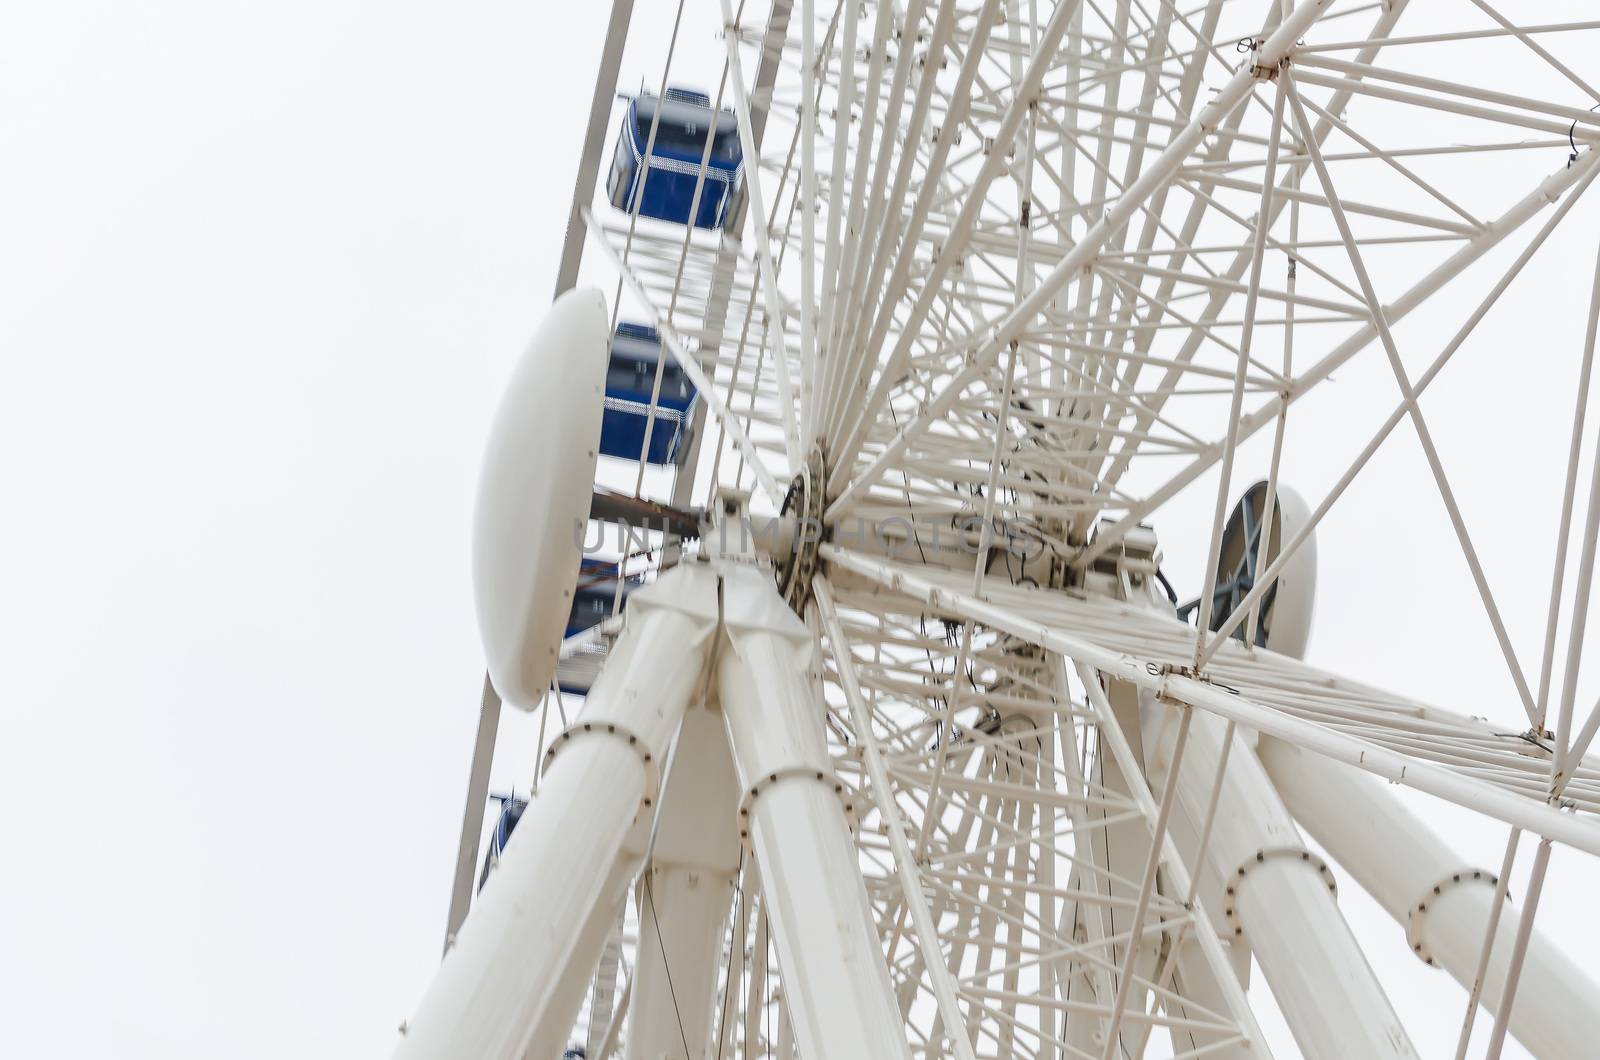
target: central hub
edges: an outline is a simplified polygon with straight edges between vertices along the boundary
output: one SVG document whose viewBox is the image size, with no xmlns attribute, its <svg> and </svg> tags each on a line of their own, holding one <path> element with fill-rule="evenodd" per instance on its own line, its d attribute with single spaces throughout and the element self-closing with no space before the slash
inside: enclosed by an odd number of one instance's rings
<svg viewBox="0 0 1600 1060">
<path fill-rule="evenodd" d="M 793 544 L 786 558 L 778 567 L 778 589 L 796 614 L 803 614 L 805 605 L 812 595 L 812 581 L 819 568 L 818 549 L 824 538 L 822 518 L 825 510 L 827 474 L 825 457 L 820 445 L 813 449 L 800 471 L 791 482 L 780 510 L 780 518 L 793 520 L 794 528 Z"/>
</svg>

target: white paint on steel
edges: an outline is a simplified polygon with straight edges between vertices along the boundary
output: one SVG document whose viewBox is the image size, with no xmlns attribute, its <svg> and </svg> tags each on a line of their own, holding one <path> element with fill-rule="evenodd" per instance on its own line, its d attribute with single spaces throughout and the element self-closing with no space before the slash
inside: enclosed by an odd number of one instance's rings
<svg viewBox="0 0 1600 1060">
<path fill-rule="evenodd" d="M 939 945 L 937 929 L 921 884 L 899 809 L 890 800 L 891 787 L 872 726 L 869 712 L 855 675 L 855 667 L 826 580 L 819 577 L 815 584 L 818 606 L 833 649 L 834 658 L 857 730 L 862 734 L 864 761 L 869 772 L 871 794 L 887 829 L 897 868 L 897 881 L 911 915 L 943 1023 L 952 1041 L 952 1051 L 959 1060 L 974 1060 L 972 1045 L 959 1008 L 956 985 Z"/>
<path fill-rule="evenodd" d="M 910 1060 L 903 1025 L 881 955 L 880 943 L 818 717 L 820 705 L 810 672 L 817 651 L 811 633 L 782 600 L 767 573 L 752 565 L 728 564 L 723 582 L 725 638 L 717 663 L 721 699 L 747 808 L 750 846 L 762 869 L 763 891 L 787 991 L 786 1000 L 802 1060 Z"/>
<path fill-rule="evenodd" d="M 718 710 L 695 706 L 686 712 L 672 754 L 660 807 L 659 821 L 640 885 L 635 888 L 639 936 L 624 1058 L 628 1060 L 656 1060 L 663 1056 L 702 1056 L 711 1049 L 712 1021 L 722 950 L 741 854 L 736 815 L 738 793 L 723 720 Z"/>
<path fill-rule="evenodd" d="M 1193 722 L 1178 772 L 1178 798 L 1191 823 L 1204 820 L 1226 732 L 1233 735 L 1207 853 L 1207 866 L 1223 882 L 1226 919 L 1237 922 L 1304 1054 L 1312 1060 L 1415 1058 L 1417 1054 L 1337 906 L 1328 885 L 1244 735 L 1229 728 L 1221 718 L 1202 712 Z M 1143 713 L 1152 778 L 1165 777 L 1170 771 L 1177 721 L 1171 708 L 1150 699 Z M 1272 850 L 1301 849 L 1305 857 L 1267 856 Z"/>
<path fill-rule="evenodd" d="M 1259 743 L 1260 761 L 1294 817 L 1409 934 L 1420 951 L 1470 989 L 1495 891 L 1494 872 L 1467 865 L 1393 796 L 1359 772 L 1268 737 Z M 1582 1057 L 1600 1044 L 1600 1011 L 1591 1002 L 1600 992 L 1592 977 L 1541 935 L 1535 934 L 1528 949 L 1509 1028 L 1519 1041 L 1538 1057 Z M 1501 915 L 1482 991 L 1483 1002 L 1494 1012 L 1501 996 L 1517 930 L 1516 916 L 1508 912 Z"/>
<path fill-rule="evenodd" d="M 1495 890 L 1481 877 L 1457 881 L 1453 859 L 1341 762 L 1575 847 L 1600 854 L 1600 767 L 1576 760 L 1566 771 L 1487 727 L 1299 664 L 1311 624 L 1314 526 L 1378 449 L 1432 379 L 1594 177 L 1597 117 L 1513 74 L 1489 88 L 1391 37 L 1404 0 L 1375 8 L 1274 2 L 1234 53 L 1235 6 L 1037 5 L 914 0 L 904 7 L 804 4 L 774 4 L 765 32 L 722 3 L 723 42 L 758 232 L 748 259 L 722 234 L 643 221 L 609 227 L 581 200 L 575 206 L 624 289 L 692 379 L 739 459 L 731 489 L 758 488 L 775 504 L 813 437 L 827 458 L 826 512 L 847 544 L 846 513 L 903 522 L 883 539 L 827 548 L 816 590 L 833 660 L 812 674 L 817 637 L 779 603 L 763 560 L 703 566 L 674 549 L 682 578 L 723 579 L 728 615 L 704 709 L 677 723 L 689 691 L 661 692 L 641 658 L 686 674 L 693 660 L 669 639 L 613 657 L 577 727 L 560 734 L 542 789 L 407 1040 L 489 1057 L 512 1041 L 538 1060 L 558 1054 L 630 881 L 653 850 L 648 886 L 634 886 L 627 1057 L 709 1053 L 717 1003 L 719 1053 L 819 1057 L 938 1054 L 1058 1057 L 1173 1047 L 1179 1055 L 1268 1053 L 1235 973 L 1254 953 L 1304 1054 L 1408 1057 L 1411 1049 L 1289 816 L 1292 810 L 1398 918 L 1424 953 L 1472 981 L 1486 931 L 1495 937 L 1481 999 L 1521 998 L 1507 1024 L 1542 1054 L 1579 1057 L 1600 1035 L 1559 1010 L 1593 1012 L 1594 987 L 1529 930 L 1532 903 L 1488 929 Z M 1552 201 L 1562 204 L 1416 384 L 1314 512 L 1281 486 L 1267 509 L 1283 550 L 1266 651 L 1217 636 L 1197 650 L 1193 629 L 1147 613 L 1167 503 L 1214 463 L 1246 460 L 1245 440 L 1275 422 L 1269 481 L 1277 483 L 1287 407 L 1391 328 Z M 523 707 L 542 694 L 539 622 L 566 618 L 543 583 L 576 573 L 576 552 L 564 566 L 532 555 L 502 559 L 487 581 L 500 608 L 484 626 L 496 686 Z M 1547 144 L 1469 142 L 1474 123 L 1574 134 L 1575 158 L 1527 195 L 1479 195 L 1446 156 L 1544 150 Z M 1479 2 L 1499 28 L 1407 38 L 1504 50 L 1588 90 L 1544 45 L 1581 25 L 1517 26 Z M 520 436 L 490 453 L 504 474 L 496 502 L 579 485 Z M 1445 113 L 1458 146 L 1388 151 L 1381 121 L 1405 107 Z M 514 992 L 489 973 L 505 953 L 480 924 L 527 941 L 531 916 L 562 915 Z M 701 844 L 745 812 L 747 892 L 726 944 L 734 847 Z M 1156 799 L 1175 710 L 1193 721 L 1170 801 Z M 1020 524 L 1046 548 L 1001 575 L 996 527 Z M 1323 153 L 1396 179 L 1392 202 L 1352 177 L 1331 188 Z M 666 806 L 636 819 L 663 763 L 639 751 L 678 740 Z M 731 496 L 718 451 L 709 484 L 681 475 L 672 496 Z M 503 508 L 495 527 L 559 537 L 565 512 L 531 527 L 525 509 Z M 1271 86 L 1294 82 L 1293 120 L 1267 127 Z M 1557 743 L 1591 734 L 1566 689 Z M 1224 626 L 1246 625 L 1270 580 L 1257 585 Z M 937 543 L 924 535 L 971 515 L 981 525 Z M 842 801 L 880 821 L 852 839 Z M 1255 354 L 1281 326 L 1282 370 Z M 581 899 L 556 891 L 577 865 L 589 886 Z M 1361 24 L 1356 40 L 1327 45 L 1328 27 Z M 1376 266 L 1402 244 L 1415 271 Z M 1319 353 L 1294 376 L 1288 343 Z M 782 142 L 755 153 L 768 117 Z M 705 644 L 720 618 L 709 611 L 695 625 Z M 1225 951 L 1213 925 L 1242 931 Z M 757 41 L 757 84 L 742 76 Z"/>
<path fill-rule="evenodd" d="M 612 920 L 643 859 L 646 842 L 626 842 L 642 810 L 648 815 L 657 793 L 653 777 L 699 684 L 717 617 L 715 576 L 702 566 L 686 564 L 632 596 L 623 634 L 564 742 L 552 748 L 539 791 L 528 806 L 501 859 L 411 1021 L 395 1054 L 397 1060 L 521 1060 L 525 1053 L 557 1057 L 564 1045 Z"/>
<path fill-rule="evenodd" d="M 480 476 L 473 530 L 472 567 L 477 618 L 492 682 L 504 701 L 528 711 L 535 707 L 550 687 L 579 572 L 584 526 L 588 516 L 597 459 L 610 336 L 606 300 L 597 289 L 572 289 L 557 299 L 514 368 L 491 427 Z"/>
<path fill-rule="evenodd" d="M 1257 703 L 1211 684 L 1181 675 L 1149 661 L 1102 648 L 1034 620 L 949 588 L 938 586 L 906 570 L 824 544 L 821 551 L 830 562 L 897 590 L 925 599 L 934 610 L 969 618 L 1088 664 L 1164 696 L 1204 708 L 1220 716 L 1400 784 L 1414 788 L 1600 857 L 1600 823 L 1565 813 L 1481 781 Z"/>
</svg>

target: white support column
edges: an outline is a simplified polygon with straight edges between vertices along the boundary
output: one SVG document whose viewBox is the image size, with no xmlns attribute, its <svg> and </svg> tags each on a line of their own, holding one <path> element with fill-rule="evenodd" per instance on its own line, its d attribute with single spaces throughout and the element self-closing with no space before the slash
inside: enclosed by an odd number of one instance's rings
<svg viewBox="0 0 1600 1060">
<path fill-rule="evenodd" d="M 1469 866 L 1387 792 L 1352 769 L 1267 737 L 1259 746 L 1260 759 L 1293 817 L 1407 930 L 1408 940 L 1419 956 L 1448 970 L 1464 986 L 1471 989 L 1495 891 L 1493 871 Z M 1592 1056 L 1600 1036 L 1600 991 L 1587 973 L 1537 934 L 1530 942 L 1509 1024 L 1512 1032 L 1534 1055 L 1549 1060 Z M 1502 912 L 1480 997 L 1492 1012 L 1500 1000 L 1517 930 L 1517 916 Z"/>
<path fill-rule="evenodd" d="M 528 806 L 497 868 L 462 927 L 394 1055 L 405 1060 L 472 1058 L 479 1060 L 518 1060 L 531 1050 L 537 1055 L 558 1056 L 565 1043 L 614 914 L 640 862 L 624 845 L 642 810 L 647 819 L 657 794 L 656 771 L 701 680 L 706 651 L 717 623 L 715 575 L 706 567 L 686 563 L 630 598 L 626 628 L 576 722 L 552 743 L 539 792 Z"/>
<path fill-rule="evenodd" d="M 638 947 L 625 1056 L 629 1060 L 654 1060 L 684 1054 L 697 1060 L 708 1054 L 721 953 L 739 862 L 740 839 L 736 825 L 738 789 L 720 711 L 694 708 L 685 715 L 667 780 L 648 866 L 636 892 L 639 918 Z"/>
<path fill-rule="evenodd" d="M 1224 880 L 1224 929 L 1240 933 L 1253 951 L 1303 1054 L 1311 1060 L 1341 1060 L 1357 1056 L 1374 1060 L 1416 1060 L 1417 1055 L 1383 991 L 1339 911 L 1318 858 L 1310 854 L 1261 765 L 1240 734 L 1234 733 L 1206 856 L 1208 863 Z M 1227 725 L 1213 714 L 1196 714 L 1179 771 L 1178 798 L 1191 822 L 1204 819 L 1209 806 Z M 1151 701 L 1144 713 L 1152 785 L 1166 773 L 1177 723 L 1176 711 Z"/>
<path fill-rule="evenodd" d="M 721 701 L 744 794 L 740 808 L 758 865 L 799 1054 L 805 1060 L 909 1060 L 909 1049 L 850 834 L 839 783 L 834 777 L 823 740 L 823 704 L 809 677 L 815 639 L 779 596 L 768 574 L 753 566 L 730 564 L 724 568 L 724 639 L 717 662 Z"/>
</svg>

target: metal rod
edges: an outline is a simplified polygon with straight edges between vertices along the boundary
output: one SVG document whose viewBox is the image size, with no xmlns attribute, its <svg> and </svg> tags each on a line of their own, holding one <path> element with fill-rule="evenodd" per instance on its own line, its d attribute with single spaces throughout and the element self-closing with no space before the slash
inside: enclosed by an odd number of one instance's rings
<svg viewBox="0 0 1600 1060">
<path fill-rule="evenodd" d="M 1509 832 L 1489 916 L 1486 922 L 1484 938 L 1469 995 L 1466 1010 L 1454 1060 L 1464 1060 L 1476 1018 L 1477 1010 L 1498 929 L 1500 917 L 1506 902 L 1516 851 L 1522 831 L 1514 826 Z"/>
<path fill-rule="evenodd" d="M 745 179 L 750 211 L 755 227 L 755 245 L 767 315 L 764 331 L 771 351 L 773 371 L 777 385 L 787 456 L 791 468 L 798 468 L 803 461 L 796 419 L 796 409 L 790 376 L 786 334 L 776 273 L 770 248 L 771 230 L 761 185 L 759 147 L 751 122 L 751 102 L 745 88 L 736 22 L 731 0 L 721 0 L 726 31 L 724 37 L 735 96 L 735 114 L 745 160 Z"/>
<path fill-rule="evenodd" d="M 1259 79 L 1252 68 L 1238 72 L 1205 108 L 1180 130 L 1169 144 L 1026 298 L 997 324 L 990 327 L 970 359 L 967 367 L 953 377 L 913 420 L 900 430 L 879 456 L 834 499 L 824 515 L 827 521 L 835 521 L 889 468 L 913 438 L 946 413 L 965 388 L 987 370 L 1004 346 L 1019 336 L 1027 324 L 1094 261 L 1107 239 L 1149 198 L 1165 185 L 1207 134 L 1214 129 L 1249 96 Z M 1304 0 L 1262 46 L 1256 59 L 1261 66 L 1274 67 L 1293 52 L 1295 40 L 1315 21 L 1330 0 Z"/>
<path fill-rule="evenodd" d="M 802 91 L 800 131 L 801 171 L 797 193 L 800 197 L 802 247 L 800 294 L 800 346 L 802 388 L 800 397 L 802 420 L 799 448 L 791 455 L 791 467 L 797 467 L 810 451 L 814 438 L 814 392 L 818 351 L 816 331 L 816 230 L 817 188 L 815 159 L 817 70 L 814 0 L 801 0 L 800 7 L 802 49 L 801 81 Z M 853 51 L 854 28 L 859 20 L 859 5 L 850 2 L 851 17 L 846 20 L 847 48 Z M 766 245 L 765 225 L 757 249 Z M 758 166 L 751 165 L 752 175 Z"/>
<path fill-rule="evenodd" d="M 909 570 L 826 543 L 819 550 L 826 561 L 924 601 L 936 611 L 967 618 L 1083 662 L 1109 674 L 1263 732 L 1320 755 L 1350 764 L 1400 785 L 1407 786 L 1600 857 L 1600 822 L 1563 813 L 1545 804 L 1467 777 L 1454 771 L 1254 702 L 1245 696 L 1223 691 L 1216 686 L 1171 673 L 1159 664 L 1099 646 L 989 602 L 932 583 Z"/>
<path fill-rule="evenodd" d="M 647 291 L 632 269 L 605 239 L 601 238 L 598 242 L 629 288 L 645 307 L 661 337 L 663 344 L 689 376 L 697 391 L 705 397 L 707 405 L 725 428 L 746 459 L 759 485 L 775 503 L 781 503 L 784 492 L 770 472 L 751 439 L 727 405 L 714 391 L 711 380 L 689 351 L 676 329 L 659 314 L 649 299 Z M 594 231 L 601 231 L 591 211 L 586 209 L 583 216 Z"/>
<path fill-rule="evenodd" d="M 483 679 L 479 716 L 470 768 L 463 820 L 454 870 L 443 952 L 448 953 L 470 910 L 476 864 L 488 791 L 489 780 L 502 705 L 501 700 L 486 672 Z"/>
<path fill-rule="evenodd" d="M 1402 400 L 1347 469 L 1291 540 L 1283 544 L 1264 573 L 1258 574 L 1254 585 L 1219 629 L 1202 659 L 1202 666 L 1277 580 L 1278 575 L 1386 439 L 1405 417 L 1408 405 Z M 1463 323 L 1416 383 L 1415 396 L 1423 394 L 1471 333 L 1549 236 L 1559 225 L 1587 188 L 1600 174 L 1600 168 L 1592 168 L 1573 193 L 1562 200 L 1549 219 Z M 1283 414 L 1289 402 L 1279 400 L 1274 405 L 1279 415 Z"/>
<path fill-rule="evenodd" d="M 1249 284 L 1245 305 L 1245 317 L 1232 387 L 1227 434 L 1213 512 L 1210 541 L 1196 627 L 1194 667 L 1198 670 L 1202 660 L 1213 608 L 1234 458 L 1237 450 L 1239 417 L 1242 407 L 1245 377 L 1254 330 L 1256 310 L 1265 258 L 1268 226 L 1272 217 L 1271 205 L 1285 105 L 1284 83 L 1281 79 L 1274 100 L 1272 123 L 1256 221 Z"/>
<path fill-rule="evenodd" d="M 611 12 L 596 74 L 572 202 L 570 207 L 554 294 L 556 298 L 576 285 L 587 231 L 582 219 L 582 211 L 594 198 L 602 150 L 633 7 L 633 0 L 612 0 Z"/>
<path fill-rule="evenodd" d="M 1521 971 L 1532 932 L 1532 925 L 1540 898 L 1551 851 L 1551 841 L 1547 836 L 1538 846 L 1528 882 L 1526 903 L 1522 912 L 1501 998 L 1484 1060 L 1498 1060 L 1504 1046 Z"/>
<path fill-rule="evenodd" d="M 1598 255 L 1591 292 L 1584 345 L 1574 400 L 1575 404 L 1563 493 L 1552 567 L 1552 577 L 1537 700 L 1536 729 L 1544 729 L 1561 601 L 1561 591 L 1565 568 L 1578 473 L 1598 323 L 1600 323 L 1600 255 Z"/>
<path fill-rule="evenodd" d="M 1112 1008 L 1102 1060 L 1113 1060 L 1118 1054 L 1118 1035 L 1134 978 L 1134 967 L 1140 951 L 1139 938 L 1154 888 L 1166 830 L 1179 785 L 1179 772 L 1193 717 L 1193 710 L 1185 707 L 1181 712 L 1180 723 L 1166 784 L 1153 827 L 1151 844 L 1142 875 L 1131 927 L 1132 933 L 1119 974 L 1116 996 Z"/>
<path fill-rule="evenodd" d="M 1356 244 L 1352 231 L 1317 145 L 1307 139 L 1307 146 L 1352 266 L 1360 284 L 1393 374 L 1405 400 L 1406 406 L 1484 607 L 1529 720 L 1534 720 L 1535 708 L 1533 696 L 1473 544 L 1417 400 L 1415 389 L 1405 370 L 1383 309 Z M 1282 78 L 1295 112 L 1297 127 L 1303 130 L 1309 126 L 1292 73 L 1285 69 Z"/>
<path fill-rule="evenodd" d="M 938 944 L 938 932 L 921 886 L 919 867 L 913 856 L 898 806 L 893 802 L 891 786 L 876 736 L 870 711 L 862 695 L 849 642 L 842 629 L 828 583 L 820 574 L 814 581 L 814 591 L 833 652 L 833 656 L 871 782 L 868 786 L 886 829 L 897 868 L 896 879 L 913 922 L 934 997 L 957 1056 L 963 1060 L 975 1060 L 970 1038 L 960 1013 L 956 987 Z"/>
</svg>

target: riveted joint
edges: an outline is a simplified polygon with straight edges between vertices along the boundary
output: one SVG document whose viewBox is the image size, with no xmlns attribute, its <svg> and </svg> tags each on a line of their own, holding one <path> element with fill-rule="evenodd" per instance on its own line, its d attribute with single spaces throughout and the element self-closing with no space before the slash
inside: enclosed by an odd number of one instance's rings
<svg viewBox="0 0 1600 1060">
<path fill-rule="evenodd" d="M 1289 861 L 1303 863 L 1316 870 L 1332 895 L 1337 898 L 1337 883 L 1331 869 L 1323 858 L 1302 847 L 1288 846 L 1258 849 L 1253 856 L 1248 858 L 1226 877 L 1224 893 L 1224 916 L 1232 936 L 1244 936 L 1244 927 L 1237 914 L 1238 892 L 1247 876 L 1271 861 Z"/>
<path fill-rule="evenodd" d="M 644 780 L 641 808 L 652 807 L 660 792 L 660 772 L 654 755 L 645 741 L 625 726 L 609 721 L 579 721 L 569 726 L 553 739 L 545 754 L 541 773 L 547 773 L 559 752 L 578 739 L 592 736 L 609 738 L 621 742 L 638 756 L 644 769 Z"/>
<path fill-rule="evenodd" d="M 1462 868 L 1441 879 L 1407 910 L 1406 938 L 1409 946 L 1419 959 L 1430 966 L 1437 967 L 1437 962 L 1425 942 L 1425 927 L 1426 917 L 1431 906 L 1435 905 L 1448 889 L 1466 884 L 1483 883 L 1493 887 L 1498 885 L 1498 875 L 1479 869 Z"/>
<path fill-rule="evenodd" d="M 740 800 L 738 810 L 740 840 L 748 846 L 750 841 L 751 812 L 757 799 L 776 785 L 790 781 L 806 781 L 822 785 L 839 799 L 848 825 L 852 833 L 858 831 L 859 819 L 853 800 L 854 792 L 826 771 L 811 766 L 798 765 L 782 768 L 766 773 L 753 781 Z"/>
</svg>

